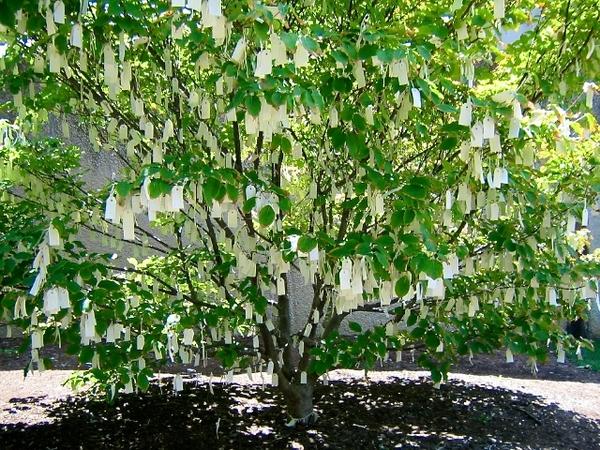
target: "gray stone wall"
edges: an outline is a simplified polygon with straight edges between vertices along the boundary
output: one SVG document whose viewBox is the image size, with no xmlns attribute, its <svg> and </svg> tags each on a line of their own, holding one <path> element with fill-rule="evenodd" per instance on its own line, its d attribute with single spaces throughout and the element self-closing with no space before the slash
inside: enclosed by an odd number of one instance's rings
<svg viewBox="0 0 600 450">
<path fill-rule="evenodd" d="M 591 300 L 589 306 L 590 310 L 589 313 L 588 330 L 591 337 L 600 338 L 600 291 L 596 298 Z M 591 212 L 589 220 L 589 229 L 592 235 L 591 250 L 593 251 L 596 249 L 600 248 L 600 205 L 596 205 L 595 207 L 591 208 Z M 596 95 L 594 99 L 593 108 L 594 115 L 600 124 L 600 96 Z"/>
</svg>

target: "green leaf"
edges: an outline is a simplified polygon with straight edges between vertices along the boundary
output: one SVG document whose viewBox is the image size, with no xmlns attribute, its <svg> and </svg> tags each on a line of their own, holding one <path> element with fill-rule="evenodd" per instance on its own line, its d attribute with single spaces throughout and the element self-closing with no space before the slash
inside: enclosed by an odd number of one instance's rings
<svg viewBox="0 0 600 450">
<path fill-rule="evenodd" d="M 443 139 L 440 145 L 440 149 L 445 150 L 447 150 L 455 148 L 458 142 L 458 138 L 452 136 Z"/>
<path fill-rule="evenodd" d="M 430 331 L 426 333 L 425 337 L 425 341 L 427 346 L 434 349 L 438 347 L 440 343 L 440 341 L 437 335 L 434 331 Z"/>
<path fill-rule="evenodd" d="M 410 333 L 411 337 L 415 339 L 419 339 L 423 337 L 425 333 L 425 329 L 419 326 L 416 326 Z"/>
<path fill-rule="evenodd" d="M 259 222 L 264 227 L 268 226 L 274 222 L 275 218 L 276 215 L 274 209 L 269 205 L 265 205 L 260 211 L 258 216 Z"/>
<path fill-rule="evenodd" d="M 427 196 L 427 190 L 423 186 L 415 184 L 410 184 L 402 187 L 402 192 L 412 198 L 419 200 L 424 200 Z"/>
<path fill-rule="evenodd" d="M 454 114 L 458 112 L 457 108 L 456 108 L 451 105 L 440 103 L 441 104 L 437 104 L 436 107 L 443 112 L 447 113 L 451 113 Z"/>
<path fill-rule="evenodd" d="M 242 207 L 242 211 L 247 214 L 248 213 L 249 213 L 253 210 L 256 205 L 256 197 L 253 197 L 245 201 Z"/>
<path fill-rule="evenodd" d="M 410 287 L 410 282 L 407 276 L 401 276 L 397 281 L 395 287 L 395 291 L 396 295 L 400 298 L 404 297 L 409 291 Z"/>
<path fill-rule="evenodd" d="M 132 184 L 126 181 L 121 181 L 116 184 L 115 189 L 118 195 L 124 198 L 127 197 L 130 192 L 132 188 Z"/>
<path fill-rule="evenodd" d="M 376 55 L 378 50 L 378 46 L 371 44 L 367 44 L 360 48 L 359 53 L 359 58 L 363 60 L 366 60 Z"/>
<path fill-rule="evenodd" d="M 88 346 L 83 346 L 81 349 L 79 356 L 80 363 L 83 364 L 90 363 L 92 360 L 94 354 L 94 350 L 92 347 Z"/>
<path fill-rule="evenodd" d="M 296 33 L 292 33 L 284 32 L 280 35 L 281 40 L 283 41 L 285 45 L 288 50 L 295 50 L 298 38 L 298 37 Z"/>
<path fill-rule="evenodd" d="M 349 327 L 351 331 L 358 333 L 362 333 L 362 327 L 359 323 L 352 321 L 351 320 L 348 324 Z"/>
<path fill-rule="evenodd" d="M 288 213 L 291 211 L 292 207 L 292 203 L 288 197 L 279 197 L 279 204 L 280 210 L 284 213 Z"/>
<path fill-rule="evenodd" d="M 221 187 L 221 182 L 217 179 L 213 177 L 208 177 L 203 185 L 203 194 L 206 200 L 209 204 L 213 199 L 217 198 L 219 191 Z"/>
<path fill-rule="evenodd" d="M 235 202 L 238 198 L 240 194 L 238 189 L 234 186 L 230 184 L 227 184 L 226 187 L 227 197 L 233 202 Z"/>
<path fill-rule="evenodd" d="M 436 260 L 430 259 L 426 259 L 423 263 L 421 269 L 423 272 L 427 274 L 430 278 L 435 279 L 441 278 L 443 271 L 443 267 L 442 263 Z"/>
<path fill-rule="evenodd" d="M 265 41 L 268 39 L 269 35 L 269 26 L 266 22 L 262 21 L 261 22 L 255 21 L 254 24 L 254 28 L 256 35 L 261 41 Z"/>
<path fill-rule="evenodd" d="M 312 38 L 308 36 L 305 36 L 301 37 L 301 42 L 304 47 L 309 51 L 314 53 L 318 51 L 319 50 L 319 46 L 317 42 Z"/>
<path fill-rule="evenodd" d="M 337 50 L 333 50 L 335 51 L 331 52 L 331 56 L 335 59 L 335 61 L 343 65 L 344 66 L 348 64 L 348 58 L 346 54 L 341 51 Z"/>
<path fill-rule="evenodd" d="M 346 136 L 346 143 L 348 147 L 351 156 L 357 160 L 361 160 L 368 157 L 369 153 L 368 149 L 365 143 L 365 139 L 364 135 L 356 133 L 348 133 Z"/>
<path fill-rule="evenodd" d="M 436 367 L 431 367 L 430 371 L 431 373 L 432 381 L 435 383 L 439 383 L 442 379 L 442 372 Z"/>
<path fill-rule="evenodd" d="M 244 102 L 250 114 L 255 117 L 259 115 L 261 108 L 261 103 L 260 99 L 256 96 L 252 95 L 253 96 L 248 96 L 246 97 Z"/>
<path fill-rule="evenodd" d="M 156 198 L 166 193 L 170 192 L 171 186 L 167 183 L 161 179 L 152 179 L 149 185 L 148 190 L 151 198 Z"/>
<path fill-rule="evenodd" d="M 317 240 L 312 237 L 307 235 L 304 235 L 299 238 L 298 243 L 298 249 L 302 252 L 307 253 L 309 252 L 316 247 L 317 243 Z"/>
<path fill-rule="evenodd" d="M 101 280 L 96 287 L 110 291 L 116 291 L 120 290 L 121 286 L 120 284 L 112 280 L 106 279 L 103 280 Z"/>
<path fill-rule="evenodd" d="M 143 372 L 142 372 L 137 375 L 137 384 L 141 391 L 144 392 L 148 389 L 150 384 L 147 375 Z"/>
</svg>

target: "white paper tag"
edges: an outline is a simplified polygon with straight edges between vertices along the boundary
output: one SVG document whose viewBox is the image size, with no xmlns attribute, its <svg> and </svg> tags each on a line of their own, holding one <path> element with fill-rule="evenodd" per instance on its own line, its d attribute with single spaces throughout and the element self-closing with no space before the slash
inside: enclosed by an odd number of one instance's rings
<svg viewBox="0 0 600 450">
<path fill-rule="evenodd" d="M 503 19 L 505 16 L 505 0 L 494 0 L 494 19 Z"/>
<path fill-rule="evenodd" d="M 112 222 L 115 218 L 116 216 L 116 212 L 117 204 L 116 199 L 114 195 L 110 195 L 106 201 L 105 210 L 105 219 Z"/>
<path fill-rule="evenodd" d="M 466 101 L 461 107 L 459 117 L 459 125 L 466 126 L 470 127 L 472 122 L 472 105 L 470 101 Z"/>
<path fill-rule="evenodd" d="M 413 102 L 413 106 L 416 108 L 421 108 L 422 105 L 421 100 L 421 95 L 420 91 L 416 88 L 412 88 L 411 91 Z"/>
<path fill-rule="evenodd" d="M 60 0 L 59 0 L 54 3 L 54 15 L 53 17 L 55 22 L 60 24 L 64 24 L 65 22 L 65 7 L 64 3 Z"/>
<path fill-rule="evenodd" d="M 192 345 L 193 343 L 194 334 L 194 330 L 192 329 L 184 329 L 183 334 L 183 341 L 184 345 Z"/>
<path fill-rule="evenodd" d="M 53 226 L 55 225 L 51 224 L 48 230 L 48 245 L 51 247 L 57 247 L 61 246 L 61 239 L 58 230 Z"/>
<path fill-rule="evenodd" d="M 459 41 L 466 40 L 468 37 L 468 29 L 466 23 L 463 23 L 461 26 L 456 29 L 457 34 L 457 38 Z"/>
<path fill-rule="evenodd" d="M 512 351 L 509 349 L 507 349 L 506 352 L 506 362 L 509 363 L 513 363 L 514 361 L 514 359 Z"/>
<path fill-rule="evenodd" d="M 356 62 L 355 63 L 353 67 L 353 74 L 355 78 L 358 88 L 362 88 L 366 86 L 366 81 L 364 69 L 361 61 L 360 60 Z"/>
<path fill-rule="evenodd" d="M 402 59 L 398 64 L 398 81 L 399 85 L 408 85 L 409 83 L 408 72 L 408 62 L 406 59 Z"/>
<path fill-rule="evenodd" d="M 237 64 L 241 64 L 245 58 L 246 51 L 247 45 L 246 41 L 244 37 L 240 38 L 235 47 L 231 57 L 231 60 Z"/>
<path fill-rule="evenodd" d="M 309 61 L 310 54 L 302 44 L 299 40 L 296 46 L 296 48 L 293 59 L 294 60 L 294 64 L 296 68 L 302 68 L 308 65 Z"/>
<path fill-rule="evenodd" d="M 483 138 L 486 139 L 491 139 L 494 137 L 495 133 L 495 123 L 493 118 L 489 116 L 484 117 L 483 126 Z"/>
<path fill-rule="evenodd" d="M 132 210 L 128 210 L 123 213 L 122 219 L 123 231 L 123 239 L 130 241 L 135 241 L 135 217 Z"/>
<path fill-rule="evenodd" d="M 136 341 L 136 349 L 139 350 L 143 350 L 144 348 L 145 340 L 144 335 L 141 334 L 137 336 Z"/>
<path fill-rule="evenodd" d="M 187 7 L 192 10 L 195 11 L 201 11 L 202 1 L 200 0 L 187 0 Z"/>
<path fill-rule="evenodd" d="M 272 61 L 271 52 L 268 50 L 263 50 L 258 53 L 255 72 L 255 77 L 262 78 L 272 73 Z"/>
<path fill-rule="evenodd" d="M 502 149 L 501 147 L 500 136 L 496 133 L 489 141 L 491 153 L 501 153 Z"/>
<path fill-rule="evenodd" d="M 208 11 L 209 15 L 213 16 L 218 17 L 222 16 L 222 11 L 221 0 L 208 0 Z"/>
<path fill-rule="evenodd" d="M 82 48 L 83 40 L 82 28 L 81 24 L 77 23 L 75 23 L 72 28 L 71 31 L 70 42 L 72 46 L 78 48 Z"/>
<path fill-rule="evenodd" d="M 484 141 L 483 132 L 483 126 L 481 122 L 476 122 L 471 129 L 471 146 L 476 148 L 480 148 L 483 147 L 483 139 Z"/>
<path fill-rule="evenodd" d="M 582 212 L 582 217 L 581 224 L 582 222 L 582 227 L 588 227 L 589 223 L 589 211 L 587 207 L 585 205 Z"/>
</svg>

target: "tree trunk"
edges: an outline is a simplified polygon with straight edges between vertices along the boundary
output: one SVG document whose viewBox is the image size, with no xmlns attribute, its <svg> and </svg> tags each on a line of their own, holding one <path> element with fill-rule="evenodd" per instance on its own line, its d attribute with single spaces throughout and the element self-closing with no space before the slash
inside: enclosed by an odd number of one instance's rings
<svg viewBox="0 0 600 450">
<path fill-rule="evenodd" d="M 288 426 L 294 426 L 298 424 L 310 425 L 316 422 L 318 416 L 313 409 L 313 401 L 314 385 L 309 379 L 306 384 L 291 383 L 281 389 L 287 406 L 287 411 L 291 418 L 291 420 L 288 424 Z"/>
</svg>

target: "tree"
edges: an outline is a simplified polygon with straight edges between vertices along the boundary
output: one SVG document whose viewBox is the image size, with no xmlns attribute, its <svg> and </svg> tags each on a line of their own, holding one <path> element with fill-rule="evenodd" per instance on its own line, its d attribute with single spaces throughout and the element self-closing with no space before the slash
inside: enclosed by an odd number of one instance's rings
<svg viewBox="0 0 600 450">
<path fill-rule="evenodd" d="M 514 352 L 528 355 L 533 366 L 555 350 L 562 360 L 567 349 L 588 344 L 564 333 L 562 322 L 584 316 L 599 266 L 595 257 L 583 255 L 588 212 L 599 190 L 598 127 L 590 112 L 600 66 L 597 47 L 600 13 L 594 0 L 526 1 L 406 1 L 271 2 L 243 1 L 18 0 L 0 3 L 3 49 L 0 80 L 13 99 L 2 107 L 16 115 L 15 124 L 3 123 L 2 172 L 4 182 L 1 305 L 8 319 L 25 329 L 33 351 L 29 369 L 46 367 L 38 349 L 55 340 L 92 367 L 88 373 L 110 396 L 148 387 L 153 359 L 197 363 L 213 353 L 227 370 L 267 371 L 287 401 L 290 417 L 307 422 L 314 420 L 312 391 L 319 378 L 336 367 L 373 367 L 376 361 L 407 348 L 421 348 L 419 362 L 439 385 L 457 356 L 505 348 L 508 361 Z M 81 148 L 69 144 L 69 117 L 75 117 L 86 130 L 95 152 L 108 152 L 118 160 L 117 177 L 99 189 L 90 185 Z M 313 288 L 309 318 L 299 332 L 291 328 L 288 274 L 297 269 Z M 386 313 L 381 325 L 365 330 L 350 315 L 357 311 Z M 62 137 L 43 138 L 44 125 L 54 119 L 62 123 Z M 503 42 L 503 30 L 530 27 L 511 43 Z M 348 316 L 354 336 L 340 335 L 340 325 Z M 91 251 L 89 235 L 99 239 L 105 251 Z M 133 253 L 126 261 L 110 255 L 124 249 Z"/>
</svg>

